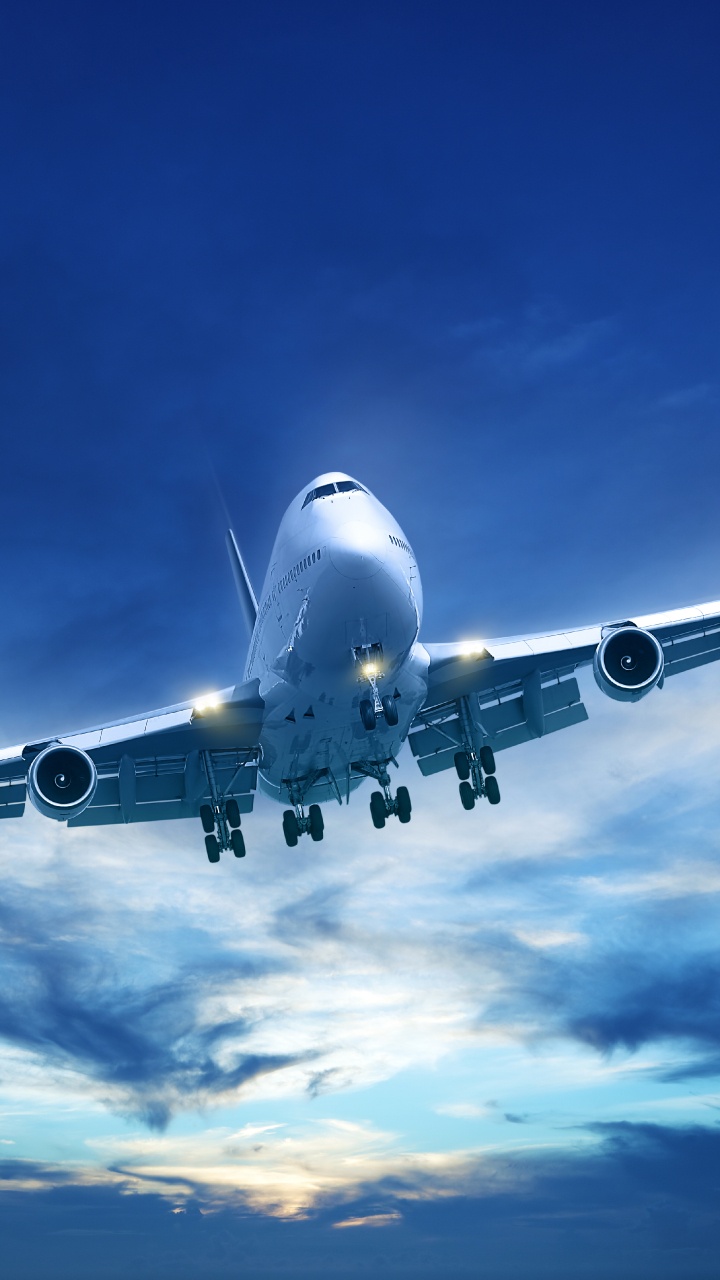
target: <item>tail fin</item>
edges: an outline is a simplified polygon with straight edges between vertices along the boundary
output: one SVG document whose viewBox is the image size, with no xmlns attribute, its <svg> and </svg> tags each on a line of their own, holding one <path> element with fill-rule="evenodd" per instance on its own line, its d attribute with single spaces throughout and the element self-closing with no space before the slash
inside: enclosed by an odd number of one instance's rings
<svg viewBox="0 0 720 1280">
<path fill-rule="evenodd" d="M 232 570 L 244 619 L 251 636 L 254 629 L 257 617 L 258 607 L 255 595 L 232 529 L 229 529 L 226 534 L 226 541 Z"/>
</svg>

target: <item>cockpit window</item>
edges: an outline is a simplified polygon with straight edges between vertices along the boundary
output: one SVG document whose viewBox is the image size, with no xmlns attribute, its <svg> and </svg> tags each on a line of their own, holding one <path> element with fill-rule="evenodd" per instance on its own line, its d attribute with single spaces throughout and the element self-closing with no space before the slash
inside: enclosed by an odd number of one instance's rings
<svg viewBox="0 0 720 1280">
<path fill-rule="evenodd" d="M 356 490 L 363 492 L 367 492 L 360 485 L 353 481 L 349 480 L 345 480 L 337 483 L 328 483 L 320 486 L 308 492 L 302 504 L 303 508 L 316 499 L 322 498 L 333 495 L 336 492 L 344 493 Z"/>
</svg>

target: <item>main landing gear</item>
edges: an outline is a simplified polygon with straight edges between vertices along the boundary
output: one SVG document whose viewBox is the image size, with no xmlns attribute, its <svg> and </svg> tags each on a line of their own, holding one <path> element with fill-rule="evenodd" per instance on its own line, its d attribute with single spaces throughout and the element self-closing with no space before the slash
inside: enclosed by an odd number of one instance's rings
<svg viewBox="0 0 720 1280">
<path fill-rule="evenodd" d="M 283 815 L 283 828 L 286 844 L 290 847 L 295 847 L 301 834 L 309 834 L 312 840 L 316 842 L 322 841 L 324 833 L 324 822 L 321 807 L 317 804 L 310 804 L 306 815 L 302 804 L 297 804 L 294 809 L 287 809 Z"/>
<path fill-rule="evenodd" d="M 383 792 L 377 791 L 372 793 L 370 799 L 370 810 L 373 823 L 378 830 L 384 828 L 387 818 L 394 815 L 404 824 L 410 822 L 412 807 L 409 792 L 405 786 L 398 786 L 394 800 L 388 789 Z"/>
<path fill-rule="evenodd" d="M 464 749 L 457 752 L 454 757 L 455 769 L 460 780 L 459 792 L 462 805 L 467 810 L 473 809 L 477 799 L 485 796 L 491 805 L 500 803 L 500 792 L 495 773 L 496 768 L 494 754 L 489 745 L 483 745 L 477 755 L 472 749 Z"/>
<path fill-rule="evenodd" d="M 245 857 L 246 853 L 244 838 L 240 828 L 241 819 L 237 800 L 230 796 L 224 803 L 203 804 L 200 808 L 200 818 L 205 834 L 205 843 L 208 860 L 212 863 L 219 863 L 221 850 L 231 850 L 236 858 Z"/>
</svg>

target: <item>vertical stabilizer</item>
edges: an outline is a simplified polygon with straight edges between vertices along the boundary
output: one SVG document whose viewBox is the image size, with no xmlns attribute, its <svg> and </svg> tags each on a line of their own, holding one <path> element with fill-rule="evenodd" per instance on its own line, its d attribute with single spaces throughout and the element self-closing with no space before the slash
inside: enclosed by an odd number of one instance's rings
<svg viewBox="0 0 720 1280">
<path fill-rule="evenodd" d="M 232 529 L 229 529 L 226 534 L 226 541 L 232 570 L 243 614 L 250 636 L 254 629 L 257 617 L 257 601 L 246 569 Z"/>
</svg>

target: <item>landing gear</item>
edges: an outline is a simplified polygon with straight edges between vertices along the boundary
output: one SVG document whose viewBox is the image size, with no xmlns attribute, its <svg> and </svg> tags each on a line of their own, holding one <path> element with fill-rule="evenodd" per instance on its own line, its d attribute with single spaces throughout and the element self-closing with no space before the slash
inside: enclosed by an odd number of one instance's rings
<svg viewBox="0 0 720 1280">
<path fill-rule="evenodd" d="M 399 786 L 396 793 L 395 810 L 400 823 L 405 824 L 410 821 L 412 807 L 410 797 L 408 790 L 405 786 Z"/>
<path fill-rule="evenodd" d="M 386 723 L 392 727 L 398 725 L 399 715 L 395 698 L 390 695 L 384 695 L 381 700 L 381 703 L 385 718 Z"/>
<path fill-rule="evenodd" d="M 486 777 L 484 785 L 484 792 L 490 804 L 495 805 L 500 802 L 500 792 L 497 780 L 493 775 Z"/>
<path fill-rule="evenodd" d="M 458 703 L 460 725 L 462 732 L 462 748 L 455 753 L 454 758 L 455 769 L 460 780 L 459 787 L 460 800 L 464 809 L 472 810 L 475 806 L 476 801 L 484 796 L 493 805 L 500 803 L 500 790 L 495 776 L 496 766 L 493 750 L 486 742 L 476 750 L 475 744 L 477 736 L 468 705 L 467 699 L 463 698 Z"/>
<path fill-rule="evenodd" d="M 237 800 L 231 797 L 226 801 L 225 811 L 228 823 L 231 828 L 239 828 L 241 824 L 240 812 Z"/>
<path fill-rule="evenodd" d="M 462 782 L 466 782 L 469 778 L 471 769 L 470 757 L 466 751 L 458 751 L 454 757 L 454 763 L 458 777 Z"/>
<path fill-rule="evenodd" d="M 310 805 L 306 816 L 300 799 L 296 799 L 295 808 L 286 810 L 283 815 L 283 830 L 286 843 L 291 848 L 296 846 L 301 835 L 308 834 L 314 842 L 322 842 L 324 835 L 324 821 L 321 806 L 315 803 Z M 291 800 L 295 799 L 293 792 L 293 784 L 287 784 Z"/>
<path fill-rule="evenodd" d="M 369 686 L 370 696 L 364 696 L 359 703 L 359 713 L 363 726 L 368 733 L 376 730 L 378 718 L 382 716 L 388 726 L 395 727 L 399 721 L 399 715 L 396 700 L 397 695 L 384 694 L 381 698 L 378 687 L 378 680 L 383 674 L 383 655 L 382 646 L 378 643 L 356 647 L 353 652 L 357 670 L 359 684 Z"/>
<path fill-rule="evenodd" d="M 294 847 L 297 845 L 300 833 L 299 824 L 294 810 L 286 810 L 283 815 L 283 830 L 286 843 L 289 847 Z"/>
<path fill-rule="evenodd" d="M 376 829 L 383 829 L 385 825 L 387 814 L 386 802 L 383 794 L 380 791 L 371 793 L 370 802 L 370 810 L 373 823 Z"/>
<path fill-rule="evenodd" d="M 469 781 L 463 780 L 459 786 L 459 792 L 462 805 L 467 810 L 472 810 L 475 806 L 476 798 L 474 790 Z"/>
<path fill-rule="evenodd" d="M 376 728 L 377 717 L 374 705 L 369 699 L 364 699 L 360 701 L 359 708 L 361 720 L 366 731 L 371 732 Z"/>
<path fill-rule="evenodd" d="M 373 779 L 382 786 L 382 791 L 374 791 L 370 798 L 370 809 L 372 821 L 376 829 L 383 829 L 388 817 L 395 815 L 403 825 L 410 821 L 412 808 L 409 792 L 405 786 L 399 786 L 394 798 L 392 792 L 386 763 L 379 763 L 367 761 L 355 761 L 352 766 L 355 771 Z"/>
<path fill-rule="evenodd" d="M 309 806 L 308 814 L 309 832 L 312 840 L 316 842 L 322 841 L 324 833 L 324 822 L 321 807 L 317 804 L 313 804 Z"/>
<path fill-rule="evenodd" d="M 235 857 L 241 858 L 246 856 L 246 852 L 244 838 L 242 832 L 237 828 L 233 828 L 230 833 L 230 844 Z"/>
<path fill-rule="evenodd" d="M 221 850 L 231 850 L 236 858 L 245 857 L 246 853 L 244 838 L 240 830 L 241 818 L 238 800 L 232 796 L 228 797 L 218 790 L 210 752 L 203 752 L 204 762 L 213 803 L 203 803 L 198 810 L 205 837 L 205 843 L 208 860 L 212 863 L 219 863 Z"/>
</svg>

